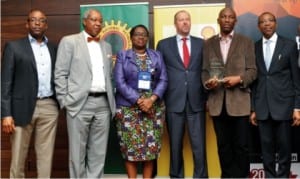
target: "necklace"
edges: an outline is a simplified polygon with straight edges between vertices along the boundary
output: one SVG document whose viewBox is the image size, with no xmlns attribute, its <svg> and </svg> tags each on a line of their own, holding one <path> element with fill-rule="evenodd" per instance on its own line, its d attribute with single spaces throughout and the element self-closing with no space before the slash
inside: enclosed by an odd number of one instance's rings
<svg viewBox="0 0 300 179">
<path fill-rule="evenodd" d="M 137 53 L 135 54 L 139 57 L 143 57 L 146 56 L 146 52 L 145 52 L 142 54 Z"/>
</svg>

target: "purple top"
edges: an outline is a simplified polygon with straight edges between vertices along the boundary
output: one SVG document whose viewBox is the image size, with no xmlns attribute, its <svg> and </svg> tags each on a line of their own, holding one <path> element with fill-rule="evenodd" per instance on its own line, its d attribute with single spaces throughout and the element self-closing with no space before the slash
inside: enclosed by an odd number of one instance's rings
<svg viewBox="0 0 300 179">
<path fill-rule="evenodd" d="M 136 57 L 135 52 L 131 49 L 127 50 L 121 51 L 117 54 L 117 57 L 114 69 L 114 77 L 116 88 L 116 103 L 117 107 L 124 106 L 130 106 L 134 105 L 140 96 L 138 90 L 137 86 L 138 80 L 138 67 L 136 63 Z M 150 49 L 145 49 L 148 55 L 152 62 L 151 67 L 152 71 L 152 81 L 151 85 L 152 89 L 152 93 L 156 95 L 161 99 L 162 99 L 164 93 L 167 87 L 167 77 L 166 68 L 160 52 Z"/>
</svg>

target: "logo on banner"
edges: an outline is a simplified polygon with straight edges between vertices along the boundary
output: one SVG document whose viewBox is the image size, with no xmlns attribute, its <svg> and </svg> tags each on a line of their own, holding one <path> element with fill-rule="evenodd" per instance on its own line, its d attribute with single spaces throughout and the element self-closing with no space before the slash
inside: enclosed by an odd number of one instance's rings
<svg viewBox="0 0 300 179">
<path fill-rule="evenodd" d="M 112 21 L 110 23 L 106 21 L 105 20 L 105 25 L 100 33 L 100 38 L 111 44 L 112 48 L 112 52 L 113 54 L 112 59 L 115 60 L 116 58 L 116 54 L 118 51 L 127 49 L 131 48 L 132 44 L 130 38 L 130 32 L 131 28 L 128 28 L 126 22 L 123 26 L 121 21 L 118 21 L 116 24 L 114 20 L 110 20 Z"/>
</svg>

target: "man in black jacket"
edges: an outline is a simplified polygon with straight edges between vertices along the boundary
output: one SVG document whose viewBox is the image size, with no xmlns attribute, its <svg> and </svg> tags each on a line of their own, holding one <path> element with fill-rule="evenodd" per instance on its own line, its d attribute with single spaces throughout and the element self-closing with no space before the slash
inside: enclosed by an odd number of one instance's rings
<svg viewBox="0 0 300 179">
<path fill-rule="evenodd" d="M 31 135 L 35 130 L 35 146 L 37 161 L 37 168 L 38 178 L 50 178 L 57 124 L 58 110 L 57 102 L 54 98 L 55 94 L 54 88 L 53 73 L 56 55 L 56 51 L 54 45 L 50 44 L 44 34 L 48 27 L 47 22 L 47 18 L 43 12 L 37 9 L 29 11 L 26 27 L 29 32 L 27 37 L 7 43 L 4 49 L 1 74 L 1 92 L 2 96 L 1 101 L 1 112 L 2 128 L 3 132 L 10 135 L 11 139 L 11 143 L 12 155 L 10 171 L 10 178 L 25 178 L 24 172 L 25 162 L 29 148 Z"/>
<path fill-rule="evenodd" d="M 253 111 L 250 118 L 253 125 L 258 125 L 262 154 L 263 164 L 266 178 L 289 178 L 291 163 L 291 126 L 296 126 L 300 125 L 300 70 L 297 64 L 298 54 L 296 44 L 294 41 L 285 38 L 276 33 L 277 24 L 275 16 L 269 12 L 263 12 L 258 19 L 258 27 L 261 32 L 263 37 L 255 43 L 256 64 L 258 71 L 258 75 L 252 92 Z M 275 154 L 278 153 L 278 168 L 276 165 Z"/>
</svg>

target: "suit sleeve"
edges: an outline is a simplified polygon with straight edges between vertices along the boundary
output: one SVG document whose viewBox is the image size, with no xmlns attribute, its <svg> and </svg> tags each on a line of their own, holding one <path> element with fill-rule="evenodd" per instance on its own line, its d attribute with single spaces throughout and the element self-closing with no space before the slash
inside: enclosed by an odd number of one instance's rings
<svg viewBox="0 0 300 179">
<path fill-rule="evenodd" d="M 110 45 L 111 44 L 105 44 L 107 45 L 106 49 L 110 49 L 108 52 L 105 53 L 108 55 L 110 55 L 110 57 L 107 57 L 109 62 L 109 70 L 108 68 L 109 72 L 109 77 L 111 82 L 113 86 L 112 85 L 113 94 L 115 93 L 115 89 L 114 91 L 115 86 L 114 81 L 114 77 L 113 72 L 114 62 L 111 58 L 111 53 L 112 55 L 111 48 L 112 49 Z"/>
<path fill-rule="evenodd" d="M 10 43 L 7 43 L 4 49 L 3 57 L 2 60 L 1 79 L 1 118 L 5 117 L 12 116 L 11 108 L 12 88 L 14 73 L 15 64 L 14 57 L 14 53 L 12 47 Z"/>
<path fill-rule="evenodd" d="M 255 56 L 254 44 L 251 39 L 247 40 L 247 44 L 245 52 L 245 70 L 245 74 L 242 75 L 241 78 L 243 81 L 243 85 L 242 83 L 241 88 L 245 88 L 249 87 L 251 83 L 255 80 L 257 76 L 257 72 Z"/>
<path fill-rule="evenodd" d="M 299 49 L 298 58 L 298 66 L 300 69 L 300 51 Z"/>
<path fill-rule="evenodd" d="M 298 55 L 297 44 L 294 42 L 291 43 L 293 44 L 291 48 L 292 49 L 290 59 L 291 70 L 293 83 L 294 84 L 295 96 L 295 104 L 294 108 L 296 109 L 300 109 L 300 68 L 298 66 Z"/>
<path fill-rule="evenodd" d="M 158 64 L 160 69 L 160 73 L 161 72 L 158 80 L 157 85 L 153 91 L 153 94 L 157 95 L 161 100 L 162 98 L 164 93 L 167 87 L 167 83 L 168 79 L 167 78 L 167 74 L 165 64 L 163 60 L 162 56 L 159 51 L 157 54 L 158 54 Z"/>
<path fill-rule="evenodd" d="M 60 43 L 58 48 L 54 74 L 55 78 L 54 80 L 55 82 L 55 87 L 57 99 L 61 107 L 61 108 L 65 107 L 65 99 L 68 93 L 68 80 L 70 69 L 72 59 L 73 51 L 73 44 L 65 38 L 63 38 Z"/>
<path fill-rule="evenodd" d="M 138 91 L 133 88 L 127 84 L 123 66 L 126 56 L 121 54 L 125 54 L 121 52 L 117 54 L 117 56 L 116 61 L 114 69 L 114 78 L 117 92 L 119 93 L 125 98 L 132 104 L 135 104 L 139 97 L 140 97 Z"/>
<path fill-rule="evenodd" d="M 201 76 L 202 80 L 202 82 L 204 85 L 206 81 L 210 78 L 209 71 L 209 45 L 208 46 L 209 41 L 205 41 L 207 42 L 204 42 L 203 51 L 203 55 L 202 70 Z"/>
<path fill-rule="evenodd" d="M 162 55 L 162 57 L 164 53 L 163 50 L 163 46 L 161 41 L 159 41 L 157 45 L 156 50 L 160 52 Z"/>
</svg>

